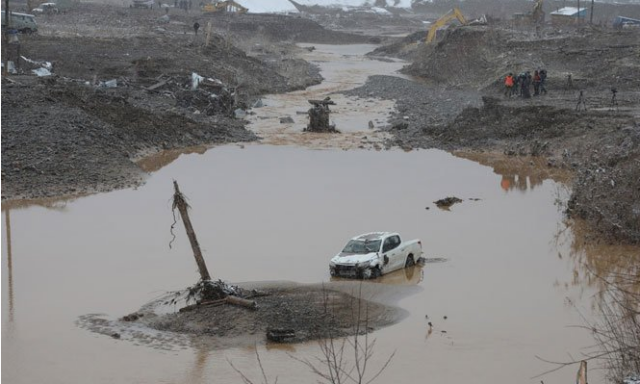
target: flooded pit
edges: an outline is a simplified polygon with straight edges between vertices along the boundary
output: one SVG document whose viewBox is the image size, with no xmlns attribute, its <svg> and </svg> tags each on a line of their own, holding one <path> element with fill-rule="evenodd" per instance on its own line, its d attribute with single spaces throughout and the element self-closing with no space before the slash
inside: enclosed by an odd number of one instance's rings
<svg viewBox="0 0 640 384">
<path fill-rule="evenodd" d="M 179 226 L 174 247 L 170 249 L 172 179 L 178 180 L 193 209 L 192 218 L 212 276 L 232 282 L 287 281 L 311 284 L 330 281 L 327 262 L 353 234 L 381 230 L 398 231 L 404 238 L 422 238 L 427 263 L 421 266 L 395 272 L 369 284 L 373 299 L 395 303 L 409 313 L 403 321 L 372 334 L 378 339 L 373 365 L 381 364 L 395 351 L 395 358 L 377 382 L 471 382 L 475 383 L 540 382 L 533 377 L 553 367 L 534 357 L 563 361 L 569 353 L 576 357 L 594 341 L 586 331 L 569 326 L 584 324 L 581 316 L 591 317 L 597 287 L 590 285 L 584 267 L 610 249 L 585 249 L 566 226 L 557 203 L 567 198 L 565 187 L 529 169 L 522 171 L 501 165 L 493 168 L 439 151 L 343 151 L 351 145 L 344 137 L 304 141 L 299 124 L 268 137 L 278 125 L 260 124 L 251 128 L 264 135 L 266 143 L 294 145 L 230 145 L 210 149 L 198 148 L 183 156 L 173 152 L 144 164 L 153 173 L 143 187 L 59 202 L 45 201 L 45 206 L 2 206 L 2 305 L 3 379 L 11 383 L 99 383 L 236 383 L 242 381 L 226 359 L 257 381 L 259 376 L 253 347 L 220 346 L 216 348 L 177 335 L 140 329 L 137 339 L 118 340 L 77 327 L 80 318 L 93 313 L 112 320 L 132 312 L 169 291 L 181 289 L 194 283 L 198 276 L 187 238 Z M 304 383 L 317 381 L 307 368 L 288 356 L 309 357 L 320 354 L 316 342 L 288 345 L 263 344 L 263 335 L 254 337 L 268 377 L 278 376 L 281 383 Z M 576 370 L 569 368 L 542 377 L 547 382 L 571 382 Z M 449 195 L 464 199 L 447 212 L 436 208 L 433 202 Z M 288 108 L 295 112 L 306 102 L 305 95 Z M 591 382 L 600 382 L 603 372 L 591 370 Z M 359 123 L 352 131 L 358 138 L 367 127 Z M 638 255 L 637 248 L 623 248 L 617 252 Z M 596 263 L 604 271 L 609 259 Z M 514 185 L 505 188 L 505 176 Z M 364 114 L 355 121 L 369 122 Z M 429 334 L 428 321 L 435 325 Z"/>
<path fill-rule="evenodd" d="M 94 382 L 238 382 L 238 378 L 226 362 L 227 356 L 243 367 L 254 367 L 252 349 L 196 350 L 187 343 L 167 343 L 169 350 L 141 345 L 88 332 L 75 326 L 79 316 L 98 312 L 115 319 L 168 291 L 181 289 L 195 282 L 197 274 L 186 237 L 181 230 L 173 249 L 169 249 L 171 216 L 172 179 L 178 179 L 193 208 L 193 220 L 212 275 L 232 282 L 278 280 L 314 283 L 329 280 L 327 262 L 353 234 L 383 229 L 397 231 L 407 238 L 422 238 L 426 257 L 442 260 L 384 277 L 381 283 L 418 285 L 420 291 L 407 293 L 398 303 L 411 314 L 403 322 L 377 332 L 379 358 L 397 351 L 395 360 L 380 381 L 401 377 L 406 381 L 419 380 L 427 373 L 439 381 L 525 381 L 549 367 L 533 357 L 537 355 L 561 359 L 569 352 L 576 354 L 593 342 L 586 332 L 568 326 L 583 323 L 573 304 L 588 314 L 593 298 L 588 284 L 574 281 L 575 260 L 557 254 L 571 255 L 570 231 L 563 231 L 562 216 L 554 202 L 563 189 L 552 181 L 544 181 L 534 189 L 505 191 L 493 169 L 438 151 L 371 151 L 313 150 L 284 146 L 247 145 L 244 149 L 231 145 L 184 156 L 153 174 L 144 187 L 86 197 L 50 208 L 5 209 L 3 213 L 3 244 L 11 246 L 11 270 L 7 246 L 3 247 L 3 378 L 14 383 L 53 382 L 80 382 L 90 375 Z M 312 381 L 305 367 L 292 363 L 286 352 L 261 346 L 262 359 L 270 373 L 281 376 L 280 382 Z M 447 212 L 436 209 L 432 202 L 450 194 L 465 199 Z M 315 343 L 286 346 L 301 356 L 318 353 Z M 548 376 L 569 379 L 574 373 L 566 370 Z M 435 332 L 427 336 L 427 321 L 433 321 Z"/>
</svg>

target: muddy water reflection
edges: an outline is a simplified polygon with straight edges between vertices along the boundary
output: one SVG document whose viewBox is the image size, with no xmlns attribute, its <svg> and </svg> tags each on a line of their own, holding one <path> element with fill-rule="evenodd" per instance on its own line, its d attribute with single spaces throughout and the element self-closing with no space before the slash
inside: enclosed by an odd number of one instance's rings
<svg viewBox="0 0 640 384">
<path fill-rule="evenodd" d="M 93 383 L 240 382 L 237 375 L 226 362 L 226 357 L 253 378 L 258 378 L 253 348 L 208 349 L 201 347 L 152 348 L 88 332 L 74 325 L 80 315 L 103 312 L 112 319 L 131 312 L 165 292 L 189 286 L 198 277 L 186 237 L 180 232 L 173 250 L 168 249 L 172 179 L 177 178 L 194 209 L 192 218 L 213 276 L 231 281 L 287 280 L 308 283 L 329 281 L 327 261 L 354 234 L 381 229 L 397 231 L 408 238 L 422 238 L 427 258 L 447 259 L 388 275 L 381 280 L 381 297 L 406 283 L 419 290 L 392 297 L 411 314 L 403 322 L 375 333 L 378 347 L 373 365 L 397 350 L 396 359 L 379 381 L 424 382 L 425 373 L 435 382 L 540 382 L 529 378 L 549 368 L 533 356 L 561 359 L 593 343 L 587 333 L 566 326 L 583 323 L 575 308 L 564 304 L 567 296 L 589 317 L 593 290 L 585 283 L 559 287 L 557 281 L 571 281 L 576 265 L 572 258 L 557 256 L 572 253 L 571 242 L 556 241 L 562 215 L 553 204 L 558 194 L 558 184 L 548 180 L 526 194 L 504 192 L 500 187 L 501 176 L 488 167 L 438 151 L 370 151 L 312 150 L 283 146 L 222 146 L 201 154 L 185 155 L 152 175 L 144 187 L 81 198 L 67 203 L 64 211 L 34 207 L 3 212 L 12 232 L 2 231 L 5 243 L 11 236 L 12 290 L 2 289 L 3 379 L 13 383 L 82 383 L 90 376 Z M 258 347 L 267 372 L 284 384 L 315 381 L 304 366 L 293 363 L 287 353 L 308 356 L 319 353 L 315 343 L 295 345 L 293 352 L 267 346 Z M 450 212 L 424 208 L 434 201 L 452 194 L 466 199 Z M 546 378 L 545 382 L 568 382 L 575 372 L 559 371 Z M 9 251 L 3 246 L 3 280 L 8 278 Z M 427 322 L 434 324 L 430 335 Z"/>
</svg>

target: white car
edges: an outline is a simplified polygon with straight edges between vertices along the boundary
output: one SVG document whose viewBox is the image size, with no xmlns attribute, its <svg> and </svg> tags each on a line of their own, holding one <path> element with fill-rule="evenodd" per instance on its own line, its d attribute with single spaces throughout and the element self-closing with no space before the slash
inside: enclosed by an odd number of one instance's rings
<svg viewBox="0 0 640 384">
<path fill-rule="evenodd" d="M 47 14 L 57 14 L 59 13 L 59 9 L 57 7 L 56 3 L 53 3 L 49 2 L 51 3 L 46 3 L 40 4 L 40 6 L 32 10 L 32 12 L 36 13 Z"/>
<path fill-rule="evenodd" d="M 414 265 L 422 254 L 422 245 L 420 240 L 414 240 L 402 242 L 399 234 L 390 232 L 376 232 L 359 235 L 351 239 L 340 253 L 333 257 L 330 261 L 330 276 L 343 277 L 361 278 L 365 279 L 375 278 L 396 270 Z"/>
</svg>

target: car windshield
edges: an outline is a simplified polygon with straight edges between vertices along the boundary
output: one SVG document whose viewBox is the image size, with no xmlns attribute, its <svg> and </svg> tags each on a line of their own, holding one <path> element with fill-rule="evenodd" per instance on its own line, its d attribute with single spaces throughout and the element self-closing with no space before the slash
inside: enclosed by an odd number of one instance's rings
<svg viewBox="0 0 640 384">
<path fill-rule="evenodd" d="M 344 248 L 342 251 L 344 253 L 361 254 L 365 254 L 373 252 L 377 252 L 380 248 L 381 240 L 373 240 L 369 241 L 359 240 L 351 240 Z"/>
</svg>

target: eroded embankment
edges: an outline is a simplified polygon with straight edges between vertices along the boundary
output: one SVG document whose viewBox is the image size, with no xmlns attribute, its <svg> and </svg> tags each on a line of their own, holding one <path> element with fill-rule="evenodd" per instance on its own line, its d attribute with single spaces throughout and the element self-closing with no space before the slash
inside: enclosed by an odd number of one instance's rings
<svg viewBox="0 0 640 384">
<path fill-rule="evenodd" d="M 141 182 L 145 174 L 133 161 L 142 153 L 206 143 L 221 143 L 256 140 L 255 135 L 244 129 L 242 122 L 221 116 L 214 122 L 197 121 L 181 114 L 167 110 L 156 112 L 136 107 L 127 97 L 131 95 L 125 90 L 95 90 L 90 87 L 64 82 L 60 84 L 54 79 L 44 81 L 33 78 L 21 78 L 20 83 L 10 87 L 3 87 L 2 98 L 2 167 L 3 199 L 31 198 L 78 194 L 90 191 L 101 191 L 130 186 Z"/>
</svg>

